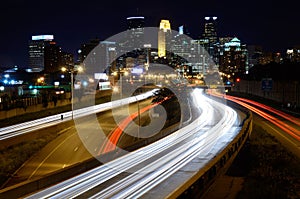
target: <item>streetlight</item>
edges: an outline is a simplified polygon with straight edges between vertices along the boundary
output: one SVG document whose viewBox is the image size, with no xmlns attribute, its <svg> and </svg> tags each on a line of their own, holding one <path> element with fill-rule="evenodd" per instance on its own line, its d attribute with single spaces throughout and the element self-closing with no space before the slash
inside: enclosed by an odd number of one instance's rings
<svg viewBox="0 0 300 199">
<path fill-rule="evenodd" d="M 63 72 L 64 72 L 68 71 L 71 75 L 71 105 L 72 121 L 74 118 L 74 113 L 73 115 L 74 105 L 74 72 L 76 72 L 73 67 L 73 69 L 69 69 L 69 71 L 66 67 L 62 67 L 61 70 Z M 83 70 L 83 68 L 82 67 L 78 67 L 77 70 L 78 72 L 82 72 Z"/>
<path fill-rule="evenodd" d="M 115 72 L 117 71 L 113 72 L 113 74 L 116 78 L 117 77 L 119 73 L 120 77 L 119 82 L 119 87 L 120 97 L 122 100 L 123 96 L 123 76 L 128 76 L 128 71 L 123 72 L 123 75 L 121 71 Z"/>
<path fill-rule="evenodd" d="M 137 136 L 139 140 L 140 134 L 140 127 L 141 123 L 140 112 L 139 99 L 138 101 L 137 96 L 135 96 L 137 102 L 138 108 L 138 131 Z"/>
<path fill-rule="evenodd" d="M 121 88 L 120 93 L 121 91 L 121 100 L 123 97 L 123 82 L 122 84 L 123 80 L 123 75 L 126 76 L 128 76 L 128 71 L 126 71 L 122 74 L 124 75 L 120 74 L 121 75 L 120 80 L 121 78 L 121 83 L 120 84 Z"/>
</svg>

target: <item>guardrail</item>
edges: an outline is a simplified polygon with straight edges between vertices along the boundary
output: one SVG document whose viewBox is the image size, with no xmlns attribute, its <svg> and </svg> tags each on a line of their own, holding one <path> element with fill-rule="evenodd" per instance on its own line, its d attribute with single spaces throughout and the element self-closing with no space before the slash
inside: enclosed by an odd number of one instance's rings
<svg viewBox="0 0 300 199">
<path fill-rule="evenodd" d="M 169 194 L 167 198 L 200 198 L 206 193 L 208 189 L 220 175 L 224 174 L 228 169 L 246 141 L 250 137 L 252 130 L 252 112 L 237 105 L 230 102 L 227 102 L 232 106 L 246 113 L 248 115 L 242 123 L 242 128 L 237 136 L 233 139 L 231 143 L 229 143 L 225 149 L 221 152 L 204 167 L 200 170 L 191 178 L 187 182 L 183 184 L 175 190 L 170 194 Z"/>
</svg>

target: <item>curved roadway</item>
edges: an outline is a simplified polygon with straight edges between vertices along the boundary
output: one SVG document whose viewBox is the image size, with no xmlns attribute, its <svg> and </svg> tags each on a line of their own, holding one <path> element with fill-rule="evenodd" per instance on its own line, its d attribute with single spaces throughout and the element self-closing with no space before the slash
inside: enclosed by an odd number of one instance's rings
<svg viewBox="0 0 300 199">
<path fill-rule="evenodd" d="M 126 197 L 133 198 L 165 198 L 181 183 L 191 176 L 181 176 L 177 183 L 173 180 L 173 187 L 164 187 L 164 191 L 160 193 L 154 190 L 159 189 L 159 185 L 162 184 L 178 174 L 181 170 L 197 159 L 199 162 L 195 167 L 203 167 L 233 139 L 240 129 L 239 122 L 236 111 L 224 104 L 215 101 L 203 95 L 200 90 L 195 90 L 194 96 L 197 100 L 199 109 L 201 109 L 201 115 L 190 124 L 180 129 L 174 133 L 152 144 L 146 146 L 120 157 L 94 169 L 34 194 L 27 198 L 84 198 L 88 197 L 95 198 L 122 198 Z M 197 170 L 202 168 L 193 168 Z"/>
</svg>

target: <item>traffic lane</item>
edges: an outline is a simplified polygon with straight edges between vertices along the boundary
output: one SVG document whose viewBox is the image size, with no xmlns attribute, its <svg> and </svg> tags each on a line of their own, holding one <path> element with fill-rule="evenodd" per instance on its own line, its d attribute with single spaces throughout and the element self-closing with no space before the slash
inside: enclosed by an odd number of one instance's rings
<svg viewBox="0 0 300 199">
<path fill-rule="evenodd" d="M 87 149 L 85 145 L 89 145 L 89 148 L 94 148 L 97 150 L 101 141 L 96 138 L 98 138 L 93 131 L 89 131 L 94 124 L 94 121 L 92 121 L 87 118 L 79 125 L 78 123 L 76 127 L 80 126 L 81 130 L 86 128 L 86 133 L 83 138 L 79 136 L 74 126 L 68 128 L 61 132 L 60 136 L 48 144 L 41 150 L 33 156 L 26 162 L 21 167 L 8 182 L 7 185 L 8 186 L 27 180 L 39 178 L 47 174 L 88 159 L 92 157 L 91 153 Z M 112 115 L 111 111 L 107 111 L 99 115 L 99 122 L 102 126 L 102 130 L 107 133 L 111 131 L 115 126 L 113 122 Z M 84 145 L 82 139 L 85 139 Z"/>
<path fill-rule="evenodd" d="M 133 143 L 138 141 L 141 139 L 149 138 L 155 136 L 160 133 L 163 128 L 166 121 L 166 116 L 162 116 L 162 114 L 156 113 L 152 110 L 154 109 L 150 109 L 145 112 L 139 115 L 141 116 L 136 118 L 128 124 L 121 135 L 117 143 L 117 146 L 121 148 L 125 148 L 129 146 L 128 142 L 129 143 Z M 179 122 L 177 125 L 179 128 Z"/>
<path fill-rule="evenodd" d="M 117 112 L 107 111 L 103 113 L 97 115 L 97 120 L 89 119 L 91 116 L 83 118 L 80 122 L 76 122 L 76 129 L 84 132 L 84 134 L 80 133 L 81 134 L 76 133 L 67 140 L 57 148 L 57 152 L 52 154 L 44 164 L 45 164 L 47 168 L 47 163 L 51 168 L 54 165 L 61 165 L 63 167 L 77 163 L 85 160 L 97 155 L 97 151 L 98 151 L 101 145 L 106 139 L 106 137 L 112 129 L 116 127 L 117 125 L 113 116 Z M 150 101 L 147 100 L 140 103 L 141 107 L 148 105 Z M 128 105 L 129 111 L 133 111 L 135 108 L 135 104 L 133 104 L 129 106 Z M 123 111 L 119 109 L 119 113 Z M 101 127 L 101 133 L 99 133 L 100 129 Z M 58 167 L 58 169 L 62 167 Z M 66 155 L 59 155 L 64 154 Z"/>
<path fill-rule="evenodd" d="M 237 100 L 245 102 L 258 108 L 263 109 L 267 112 L 273 114 L 271 115 L 276 115 L 281 117 L 282 119 L 283 117 L 285 121 L 290 121 L 292 123 L 297 124 L 295 125 L 300 126 L 300 118 L 296 117 L 293 116 L 282 111 L 276 109 L 267 105 L 251 100 L 243 98 L 231 96 L 226 96 L 233 99 L 237 99 Z"/>
<path fill-rule="evenodd" d="M 92 157 L 91 156 L 87 151 L 83 145 L 82 147 L 81 141 L 77 134 L 75 133 L 74 133 L 66 139 L 50 152 L 40 164 L 38 164 L 34 171 L 35 172 L 32 172 L 28 179 L 37 178 L 41 177 L 49 173 L 51 173 L 60 169 L 65 168 L 71 165 L 88 159 Z M 63 155 L 55 155 L 59 153 Z"/>
<path fill-rule="evenodd" d="M 216 145 L 221 144 L 217 142 L 219 134 L 224 129 L 222 125 L 229 124 L 224 120 L 220 118 L 227 118 L 228 114 L 227 114 L 222 110 L 216 110 L 211 114 L 213 119 L 205 121 L 205 125 L 201 126 L 201 131 L 189 133 L 187 132 L 183 133 L 185 139 L 181 139 L 179 135 L 178 140 L 172 135 L 175 140 L 172 139 L 167 142 L 171 147 L 166 148 L 159 153 L 155 155 L 148 158 L 141 158 L 143 162 L 130 168 L 126 171 L 130 173 L 135 177 L 139 177 L 143 178 L 144 175 L 148 175 L 144 178 L 153 173 L 148 171 L 156 172 L 156 171 L 160 172 L 162 169 L 157 169 L 168 165 L 172 165 L 165 163 L 169 157 L 171 161 L 176 159 L 179 154 L 172 154 L 179 149 L 178 153 L 181 152 L 189 154 L 188 150 L 193 148 L 193 144 L 202 144 L 211 146 L 213 148 L 207 148 L 201 153 L 205 156 L 210 154 L 210 151 L 214 149 Z M 126 188 L 124 184 L 129 183 L 129 187 L 131 183 L 136 184 L 135 181 L 137 180 L 132 181 L 133 177 L 128 175 L 128 182 L 124 180 L 122 175 L 122 178 L 116 178 L 117 184 L 123 181 L 125 182 L 118 185 L 114 185 L 111 187 L 101 186 L 89 191 L 84 197 L 90 196 L 95 194 L 99 192 L 105 192 L 103 188 L 105 187 L 109 194 L 112 189 L 119 189 L 120 188 L 125 190 Z M 182 175 L 178 178 L 177 178 L 176 182 L 182 182 Z M 203 119 L 212 118 L 206 114 Z M 159 149 L 153 148 L 152 153 Z M 155 191 L 155 196 L 157 196 L 158 191 Z M 200 142 L 197 140 L 205 139 Z M 147 167 L 151 165 L 151 169 Z M 207 135 L 201 135 L 205 133 Z M 145 170 L 139 170 L 141 169 L 147 169 Z M 116 190 L 116 193 L 120 191 Z M 196 125 L 198 128 L 199 124 Z M 192 172 L 187 172 L 190 174 Z M 164 187 L 163 185 L 159 187 Z M 170 143 L 174 142 L 174 144 Z M 95 197 L 99 197 L 98 195 Z M 179 142 L 176 141 L 180 140 Z M 140 180 L 143 181 L 143 179 Z"/>
<path fill-rule="evenodd" d="M 60 136 L 59 136 L 53 141 L 46 145 L 42 150 L 38 152 L 34 155 L 17 170 L 14 175 L 8 182 L 6 186 L 9 186 L 30 179 L 32 179 L 36 176 L 32 175 L 36 173 L 38 168 L 44 167 L 43 163 L 51 156 L 48 155 L 53 154 L 61 143 L 65 143 L 65 141 L 74 136 L 74 128 L 70 127 L 62 131 Z M 55 164 L 55 167 L 58 167 L 58 163 L 57 165 L 56 162 L 51 165 L 52 169 L 49 168 L 49 170 L 53 170 Z"/>
<path fill-rule="evenodd" d="M 258 125 L 260 126 L 270 134 L 274 136 L 277 139 L 290 151 L 298 157 L 300 158 L 300 142 L 288 134 L 283 130 L 274 124 L 263 118 L 255 114 L 253 114 L 253 122 Z"/>
<path fill-rule="evenodd" d="M 281 119 L 269 114 L 265 111 L 260 108 L 257 108 L 242 101 L 243 100 L 235 99 L 229 96 L 228 98 L 226 95 L 226 98 L 243 106 L 247 108 L 258 115 L 266 119 L 270 122 L 274 124 L 280 128 L 286 133 L 293 137 L 299 141 L 300 141 L 300 131 L 289 125 L 283 121 Z"/>
<path fill-rule="evenodd" d="M 123 172 L 131 170 L 134 167 L 139 167 L 139 164 L 152 157 L 156 156 L 164 151 L 170 149 L 174 145 L 176 150 L 179 143 L 190 148 L 191 144 L 212 144 L 216 142 L 215 136 L 219 136 L 217 132 L 225 132 L 237 118 L 236 118 L 235 114 L 229 114 L 229 109 L 226 107 L 225 116 L 220 122 L 214 126 L 210 125 L 214 117 L 214 115 L 211 110 L 213 109 L 212 106 L 204 102 L 205 106 L 202 102 L 203 112 L 199 118 L 189 125 L 179 130 L 178 133 L 172 134 L 165 138 L 157 141 L 151 145 L 142 148 L 123 157 L 121 157 L 115 161 L 108 162 L 107 165 L 103 165 L 95 170 L 88 172 L 90 174 L 85 174 L 69 180 L 45 191 L 38 195 L 48 194 L 52 194 L 52 192 L 58 189 L 61 191 L 56 195 L 64 196 L 71 195 L 76 193 L 79 194 L 96 186 L 104 180 L 110 179 Z M 204 128 L 205 135 L 195 135 L 195 132 L 201 131 L 199 130 Z M 231 140 L 233 135 L 228 136 L 224 134 L 224 138 Z M 192 143 L 185 143 L 190 137 L 192 142 Z M 208 137 L 214 140 L 212 142 L 208 141 Z M 205 138 L 204 143 L 199 141 Z M 79 183 L 78 179 L 83 179 Z M 214 103 L 217 107 L 221 107 Z M 221 113 L 225 111 L 217 111 Z M 190 154 L 188 151 L 186 155 Z M 226 141 L 221 143 L 227 143 Z M 70 186 L 66 186 L 67 183 Z M 177 152 L 183 151 L 181 150 Z"/>
<path fill-rule="evenodd" d="M 80 119 L 80 123 L 77 120 L 76 127 L 70 127 L 62 131 L 60 136 L 56 139 L 51 142 L 47 145 L 40 151 L 32 157 L 25 163 L 22 166 L 15 174 L 13 178 L 8 181 L 7 186 L 9 186 L 26 180 L 38 178 L 43 176 L 49 173 L 56 171 L 76 163 L 81 162 L 92 157 L 92 155 L 97 155 L 97 152 L 104 141 L 111 130 L 117 126 L 114 119 L 112 116 L 112 111 L 107 111 L 97 115 L 97 125 L 94 120 L 89 119 L 90 116 Z M 99 124 L 101 127 L 101 129 L 104 134 L 103 136 L 99 137 L 99 132 L 97 132 Z M 78 128 L 86 133 L 84 135 L 80 134 L 79 136 L 76 130 Z M 131 105 L 133 106 L 129 106 L 130 111 L 136 110 L 135 105 Z M 150 102 L 149 100 L 147 102 L 139 103 L 142 107 Z"/>
</svg>

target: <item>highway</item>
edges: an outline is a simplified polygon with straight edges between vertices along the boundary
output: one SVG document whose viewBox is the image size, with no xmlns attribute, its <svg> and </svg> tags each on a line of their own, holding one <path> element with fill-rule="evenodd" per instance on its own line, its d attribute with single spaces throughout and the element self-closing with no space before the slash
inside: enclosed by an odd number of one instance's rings
<svg viewBox="0 0 300 199">
<path fill-rule="evenodd" d="M 251 100 L 243 98 L 227 95 L 220 95 L 215 93 L 211 93 L 212 95 L 226 99 L 236 103 L 250 110 L 255 114 L 254 119 L 255 123 L 263 127 L 268 132 L 273 135 L 284 144 L 284 146 L 300 158 L 300 119 L 284 112 L 276 109 L 264 104 Z"/>
<path fill-rule="evenodd" d="M 75 110 L 51 116 L 19 124 L 13 125 L 6 127 L 0 128 L 0 141 L 28 133 L 33 131 L 42 129 L 47 127 L 56 125 L 63 122 L 68 121 L 74 119 L 71 117 L 78 118 L 83 117 L 91 114 L 95 114 L 101 112 L 127 104 L 135 102 L 138 100 L 142 100 L 147 98 L 153 95 L 153 94 L 157 89 L 148 92 L 140 95 L 127 98 L 118 100 L 111 102 L 101 104 Z M 63 116 L 63 120 L 61 120 L 61 116 Z"/>
<path fill-rule="evenodd" d="M 6 184 L 7 187 L 18 183 L 43 177 L 45 175 L 84 161 L 98 155 L 98 154 L 102 147 L 103 143 L 107 140 L 106 137 L 117 125 L 112 115 L 112 110 L 109 110 L 98 113 L 98 121 L 101 128 L 105 135 L 99 137 L 99 133 L 93 131 L 94 121 L 88 118 L 93 117 L 87 115 L 80 120 L 81 122 L 75 126 L 71 126 L 61 132 L 59 137 L 48 144 L 41 150 L 21 166 L 14 175 Z M 138 103 L 141 108 L 148 107 L 152 100 L 144 100 Z M 137 108 L 136 104 L 129 105 L 130 112 L 136 112 Z M 78 134 L 77 129 L 78 128 L 87 132 L 82 136 Z M 115 109 L 114 114 L 123 114 L 121 109 L 118 108 L 119 112 Z"/>
<path fill-rule="evenodd" d="M 235 102 L 247 108 L 258 115 L 254 117 L 254 121 L 259 125 L 263 127 L 268 132 L 273 135 L 282 142 L 285 147 L 296 155 L 300 158 L 300 119 L 295 117 L 291 115 L 263 104 L 250 100 L 231 96 L 227 96 L 227 99 Z"/>
<path fill-rule="evenodd" d="M 117 158 L 89 171 L 41 191 L 28 196 L 26 198 L 166 198 L 173 190 L 190 177 L 182 173 L 191 163 L 200 160 L 193 170 L 200 169 L 206 165 L 214 156 L 232 140 L 239 130 L 240 116 L 237 112 L 225 105 L 227 99 L 245 107 L 255 113 L 254 121 L 283 142 L 293 152 L 299 157 L 300 147 L 300 119 L 268 106 L 247 99 L 230 96 L 210 94 L 224 99 L 225 104 L 212 100 L 216 98 L 203 95 L 199 89 L 195 89 L 194 93 L 194 97 L 198 103 L 197 106 L 201 113 L 197 119 L 172 134 L 151 144 Z M 88 127 L 94 125 L 87 115 L 84 120 L 79 120 L 87 122 L 79 128 L 86 129 L 86 140 L 89 140 L 87 145 L 92 146 L 91 148 L 82 147 L 78 147 L 80 141 L 83 137 L 77 138 L 76 142 L 73 135 L 65 133 L 65 140 L 71 140 L 58 154 L 67 154 L 78 153 L 77 163 L 94 155 L 100 155 L 117 149 L 116 147 L 122 138 L 124 130 L 132 132 L 139 132 L 135 123 L 138 117 L 137 106 L 139 106 L 140 115 L 147 113 L 153 106 L 146 102 L 132 104 L 133 108 L 130 115 L 125 122 L 123 127 L 118 130 L 112 122 L 111 115 L 117 112 L 106 111 L 107 116 L 101 116 L 102 126 L 107 127 L 105 131 L 107 138 L 100 140 L 93 136 L 92 130 Z M 60 169 L 71 164 L 71 160 L 67 158 L 62 158 L 67 162 L 58 164 Z M 45 174 L 39 168 L 32 172 L 37 174 L 41 171 L 40 176 Z M 44 163 L 51 170 L 52 164 L 47 163 L 47 161 L 39 161 Z M 72 143 L 77 143 L 73 147 Z M 85 158 L 82 154 L 86 154 Z"/>
<path fill-rule="evenodd" d="M 84 198 L 88 197 L 95 198 L 137 198 L 150 197 L 148 193 L 157 188 L 158 185 L 166 181 L 196 158 L 201 158 L 201 164 L 197 164 L 204 166 L 209 162 L 209 160 L 228 144 L 240 130 L 237 114 L 232 108 L 211 99 L 202 94 L 200 90 L 196 89 L 193 94 L 198 103 L 198 107 L 201 111 L 200 116 L 188 125 L 182 128 L 166 137 L 146 146 L 108 162 L 94 169 L 29 196 L 27 198 Z M 165 189 L 165 195 L 159 197 L 166 197 L 172 190 Z M 187 176 L 181 180 L 186 180 Z"/>
</svg>

